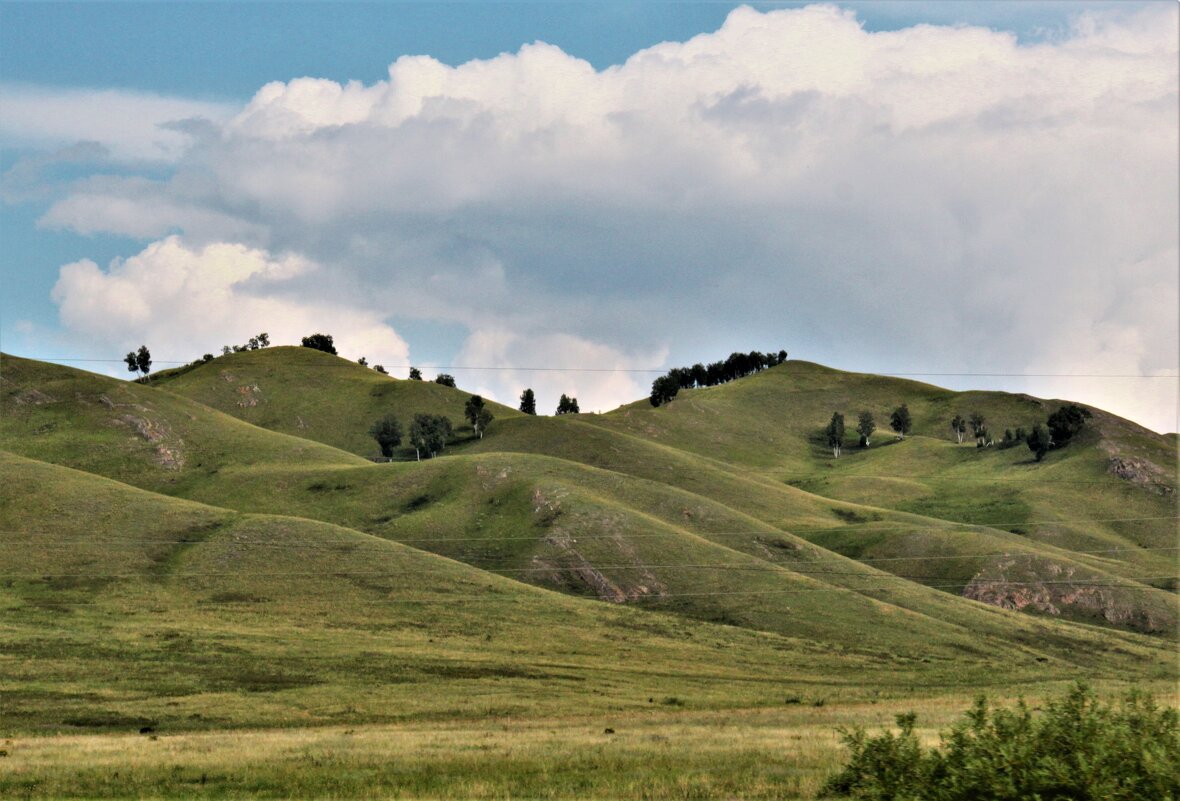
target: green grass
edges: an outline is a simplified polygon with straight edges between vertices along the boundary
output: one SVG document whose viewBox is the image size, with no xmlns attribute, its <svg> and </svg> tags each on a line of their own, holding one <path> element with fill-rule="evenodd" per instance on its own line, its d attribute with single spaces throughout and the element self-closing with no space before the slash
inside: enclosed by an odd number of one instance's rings
<svg viewBox="0 0 1180 801">
<path fill-rule="evenodd" d="M 811 798 L 840 759 L 835 724 L 885 725 L 895 711 L 916 707 L 936 727 L 977 690 L 1039 696 L 1084 677 L 1115 693 L 1125 686 L 1175 687 L 1175 520 L 1096 522 L 1100 518 L 1176 517 L 1175 442 L 1100 412 L 1075 444 L 1034 465 L 1025 451 L 958 447 L 940 420 L 980 409 L 999 426 L 1025 425 L 1054 405 L 998 393 L 965 393 L 794 362 L 724 386 L 687 392 L 665 408 L 639 403 L 607 415 L 528 417 L 503 409 L 483 440 L 459 438 L 436 460 L 373 465 L 368 419 L 386 411 L 460 414 L 466 393 L 432 384 L 394 380 L 307 348 L 274 348 L 227 357 L 144 386 L 8 356 L 0 357 L 0 723 L 0 795 L 19 797 L 300 797 Z M 833 409 L 873 408 L 880 422 L 904 399 L 918 427 L 903 443 L 884 436 L 833 461 L 816 436 Z M 1150 481 L 1128 481 L 1108 472 L 1113 458 L 1135 460 Z M 993 605 L 1032 598 L 1020 613 Z"/>
<path fill-rule="evenodd" d="M 371 424 L 389 413 L 400 421 L 406 436 L 415 413 L 441 414 L 450 418 L 460 439 L 474 436 L 464 416 L 464 405 L 472 393 L 426 381 L 396 379 L 350 361 L 311 348 L 282 346 L 226 355 L 178 375 L 163 374 L 154 380 L 155 386 L 186 397 L 263 428 L 320 442 L 365 457 L 381 456 L 376 442 L 367 434 Z M 488 405 L 497 422 L 523 416 L 518 410 L 488 400 Z M 413 449 L 405 445 L 396 452 L 397 458 L 413 458 Z"/>
</svg>

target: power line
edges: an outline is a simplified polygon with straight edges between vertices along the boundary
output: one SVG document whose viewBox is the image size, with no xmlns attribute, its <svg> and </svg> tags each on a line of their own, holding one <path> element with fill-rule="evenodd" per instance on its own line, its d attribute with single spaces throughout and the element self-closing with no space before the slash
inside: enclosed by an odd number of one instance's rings
<svg viewBox="0 0 1180 801">
<path fill-rule="evenodd" d="M 704 539 L 715 536 L 747 536 L 758 537 L 805 534 L 837 533 L 851 529 L 870 527 L 873 533 L 893 530 L 916 531 L 941 531 L 950 528 L 994 528 L 1002 526 L 1038 526 L 1045 525 L 1180 520 L 1177 516 L 1149 516 L 1151 517 L 1095 518 L 1031 521 L 978 523 L 944 520 L 937 524 L 912 524 L 884 521 L 867 521 L 820 528 L 798 528 L 762 530 L 696 531 L 675 529 L 663 532 L 628 534 L 628 538 L 640 538 L 681 536 L 685 533 Z M 545 535 L 493 537 L 443 537 L 395 539 L 359 529 L 312 518 L 297 517 L 301 520 L 339 525 L 354 531 L 405 545 L 417 543 L 473 542 L 489 544 L 512 541 L 543 540 Z M 590 540 L 616 539 L 616 535 L 594 535 L 570 535 L 574 542 Z M 207 540 L 161 540 L 145 541 L 145 545 L 157 543 L 194 544 L 208 541 Z M 1117 549 L 1090 552 L 1067 549 L 1069 553 L 1100 553 L 1124 550 L 1132 552 L 1159 548 L 1139 548 Z M 51 537 L 57 532 L 31 531 L 24 529 L 9 529 L 0 531 L 29 534 L 36 533 Z M 90 539 L 78 539 L 71 541 L 80 544 L 103 542 Z M 120 542 L 119 540 L 106 540 L 105 542 Z M 28 544 L 38 544 L 29 539 Z M 66 540 L 58 540 L 54 542 L 71 542 Z M 277 542 L 275 547 L 285 547 Z M 256 512 L 262 516 L 268 513 Z"/>
<path fill-rule="evenodd" d="M 871 375 L 894 377 L 1007 377 L 1127 379 L 1155 379 L 1162 378 L 1179 379 L 1180 374 L 1132 373 L 1030 373 L 976 372 L 876 372 Z M 672 368 L 578 367 L 480 365 L 407 365 L 387 365 L 387 369 L 407 370 L 414 367 L 436 370 L 444 370 L 558 372 L 609 372 L 664 373 Z M 46 362 L 112 363 L 124 363 L 123 359 L 56 357 L 39 357 L 31 360 Z M 301 365 L 298 369 L 331 369 L 354 368 L 361 366 L 351 362 L 340 364 Z M 153 359 L 154 364 L 185 365 L 194 364 L 193 360 L 175 360 Z M 198 364 L 209 364 L 198 360 Z"/>
<path fill-rule="evenodd" d="M 289 550 L 322 550 L 347 555 L 370 546 L 376 549 L 384 549 L 387 544 L 404 545 L 410 542 L 424 542 L 433 540 L 402 540 L 382 538 L 382 542 L 365 541 L 361 543 L 330 545 L 289 542 L 253 542 L 237 540 L 228 541 L 215 539 L 155 540 L 136 541 L 89 539 L 57 540 L 50 543 L 43 543 L 36 540 L 4 540 L 5 545 L 33 546 L 40 551 L 88 545 L 120 546 L 146 549 L 157 545 L 228 545 Z M 1013 557 L 1048 558 L 1075 555 L 1101 555 L 1105 554 L 1180 551 L 1180 546 L 1146 547 L 1115 548 L 1096 550 L 1080 550 L 1064 549 L 1064 554 L 1047 554 L 1033 550 L 904 557 L 888 557 L 866 558 L 847 557 L 833 551 L 831 556 L 819 555 L 819 559 L 850 560 L 860 564 L 873 564 L 882 562 L 963 560 L 967 559 Z M 749 535 L 758 538 L 775 532 L 714 532 L 707 535 L 692 534 L 705 539 L 709 536 L 732 536 Z M 614 535 L 589 535 L 571 538 L 575 543 L 584 540 L 614 539 Z M 681 536 L 681 532 L 670 531 L 657 534 L 629 535 L 635 537 Z M 485 539 L 474 538 L 470 541 L 494 544 L 506 538 Z M 650 567 L 662 567 L 695 566 L 670 564 Z M 534 539 L 541 543 L 545 537 L 510 539 Z M 812 543 L 806 543 L 815 549 L 826 550 Z M 770 561 L 771 565 L 787 566 Z M 814 563 L 814 559 L 800 564 Z M 793 567 L 794 572 L 804 572 Z"/>
<path fill-rule="evenodd" d="M 654 594 L 628 599 L 622 603 L 649 600 L 671 600 L 687 597 L 745 596 L 783 595 L 813 593 L 844 592 L 859 594 L 871 591 L 895 591 L 901 589 L 958 589 L 964 587 L 964 581 L 942 584 L 920 584 L 901 588 L 897 584 L 859 587 L 829 586 L 763 590 L 729 590 Z M 1014 581 L 1003 579 L 977 579 L 980 583 L 1009 586 L 1057 586 L 1107 588 L 1141 591 L 1161 591 L 1143 582 L 1158 580 L 1173 580 L 1175 576 L 1137 576 L 1124 579 L 1129 583 L 1057 580 L 1041 581 Z M 443 597 L 394 598 L 381 599 L 390 602 L 435 603 L 450 603 L 460 601 L 473 601 L 486 602 L 498 600 L 520 604 L 521 597 L 506 598 L 501 591 L 488 586 L 487 594 L 471 595 L 443 594 Z M 392 577 L 405 574 L 375 573 L 342 574 L 332 574 L 332 578 L 363 578 Z M 169 574 L 168 578 L 198 578 L 221 577 L 238 574 L 216 573 Z M 86 578 L 152 578 L 141 574 L 78 574 Z M 253 576 L 322 576 L 323 572 L 295 573 L 249 574 Z M 61 601 L 62 604 L 93 604 L 99 601 Z M 878 579 L 906 580 L 900 576 L 878 575 Z M 522 584 L 521 586 L 555 592 L 539 585 Z M 338 592 L 324 594 L 324 597 L 341 597 Z M 569 593 L 558 593 L 564 597 L 583 598 Z M 109 602 L 118 602 L 119 598 L 112 598 Z M 300 597 L 306 597 L 307 593 L 299 592 Z M 74 577 L 68 573 L 59 577 Z M 587 600 L 602 600 L 597 598 L 585 598 Z M 520 590 L 513 589 L 514 596 Z"/>
</svg>

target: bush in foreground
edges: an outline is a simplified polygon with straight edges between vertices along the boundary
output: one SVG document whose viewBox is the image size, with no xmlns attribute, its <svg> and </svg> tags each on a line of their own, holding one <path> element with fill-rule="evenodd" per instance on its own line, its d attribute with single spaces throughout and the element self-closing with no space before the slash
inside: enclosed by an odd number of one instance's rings
<svg viewBox="0 0 1180 801">
<path fill-rule="evenodd" d="M 826 782 L 822 793 L 878 801 L 1022 801 L 1030 798 L 1045 801 L 1137 801 L 1148 798 L 1169 801 L 1180 799 L 1180 717 L 1174 709 L 1159 709 L 1147 695 L 1133 690 L 1117 705 L 1103 705 L 1088 686 L 1078 684 L 1063 698 L 1048 704 L 1043 713 L 1035 714 L 1021 701 L 1014 710 L 992 709 L 983 696 L 942 739 L 941 747 L 925 750 L 914 733 L 915 717 L 912 713 L 896 718 L 900 731 L 869 738 L 862 728 L 841 732 L 851 753 L 848 765 Z"/>
</svg>

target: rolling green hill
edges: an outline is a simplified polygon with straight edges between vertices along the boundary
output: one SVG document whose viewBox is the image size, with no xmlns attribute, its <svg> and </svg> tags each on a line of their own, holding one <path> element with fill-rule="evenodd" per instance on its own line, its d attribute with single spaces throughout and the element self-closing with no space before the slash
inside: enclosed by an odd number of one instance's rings
<svg viewBox="0 0 1180 801">
<path fill-rule="evenodd" d="M 296 514 L 403 541 L 427 539 L 421 547 L 572 593 L 669 606 L 662 596 L 694 592 L 672 606 L 683 614 L 805 636 L 821 636 L 813 616 L 781 613 L 797 602 L 795 582 L 818 580 L 940 620 L 960 613 L 944 607 L 931 615 L 929 596 L 910 582 L 1008 607 L 1157 633 L 1175 632 L 1175 596 L 1147 585 L 1144 570 L 1162 587 L 1173 577 L 1175 553 L 1109 540 L 1099 548 L 1038 541 L 985 518 L 993 507 L 969 494 L 979 483 L 975 475 L 957 483 L 945 466 L 938 481 L 960 490 L 956 501 L 995 525 L 961 526 L 941 508 L 917 516 L 892 497 L 854 497 L 841 503 L 787 484 L 757 469 L 711 459 L 666 444 L 648 430 L 644 436 L 610 429 L 609 416 L 529 417 L 497 421 L 485 439 L 452 446 L 453 455 L 431 463 L 344 469 L 368 463 L 342 452 L 317 446 L 291 448 L 292 438 L 258 430 L 186 402 L 160 386 L 145 387 L 14 359 L 5 400 L 18 413 L 5 416 L 11 449 L 142 486 L 245 511 Z M 107 419 L 117 389 L 119 401 L 163 431 L 179 419 L 203 462 L 164 467 L 146 442 L 126 444 L 75 451 L 70 427 L 55 428 L 55 419 L 78 419 L 110 436 L 120 418 Z M 340 362 L 344 371 L 372 372 L 310 349 L 288 348 L 242 354 L 277 376 L 292 359 L 295 373 L 309 370 L 303 363 Z M 553 539 L 538 522 L 538 508 L 552 496 L 584 512 L 562 521 L 563 538 L 581 541 L 579 548 L 536 548 Z M 826 626 L 853 641 L 873 634 L 872 619 L 848 601 Z M 325 390 L 309 387 L 307 407 L 322 410 L 317 420 L 347 430 L 351 421 L 315 401 Z M 922 449 L 924 438 L 856 454 L 881 459 Z M 474 532 L 488 551 L 449 548 L 434 540 L 468 537 Z M 511 475 L 511 492 L 488 492 L 486 473 Z M 801 577 L 788 558 L 804 545 L 813 564 Z M 866 561 L 849 576 L 819 578 L 818 574 L 849 571 L 837 553 Z M 373 376 L 386 384 L 454 394 L 455 390 Z M 822 493 L 839 473 L 820 473 L 813 480 Z M 976 452 L 930 442 L 953 456 Z M 676 410 L 678 401 L 665 409 L 635 410 L 653 416 Z M 884 570 L 908 580 L 892 580 L 882 588 Z M 224 443 L 237 440 L 247 445 L 240 453 Z M 749 597 L 759 597 L 758 613 L 750 611 Z M 739 387 L 741 381 L 700 394 Z"/>
<path fill-rule="evenodd" d="M 1001 425 L 1024 425 L 1055 404 L 994 393 L 962 393 L 793 362 L 721 387 L 686 392 L 665 408 L 638 403 L 610 414 L 544 418 L 501 412 L 483 440 L 460 434 L 438 459 L 373 464 L 366 429 L 378 414 L 460 413 L 467 394 L 436 385 L 392 380 L 308 349 L 276 348 L 230 356 L 145 386 L 0 354 L 0 726 L 0 795 L 18 797 L 336 797 L 381 791 L 397 797 L 533 797 L 559 785 L 595 797 L 811 797 L 839 760 L 834 724 L 880 725 L 915 704 L 938 715 L 982 689 L 1033 697 L 1080 678 L 1107 688 L 1176 686 L 1175 442 L 1099 412 L 1076 442 L 1036 465 L 1022 449 L 960 447 L 939 429 L 941 417 L 979 410 Z M 864 401 L 882 418 L 900 400 L 909 403 L 919 427 L 902 443 L 887 436 L 832 460 L 817 436 L 835 404 L 851 419 Z"/>
<path fill-rule="evenodd" d="M 368 434 L 369 425 L 387 414 L 395 415 L 407 433 L 415 413 L 447 415 L 461 435 L 472 435 L 464 416 L 464 406 L 471 393 L 426 381 L 394 379 L 351 361 L 309 348 L 285 346 L 229 354 L 192 369 L 162 374 L 152 381 L 159 386 L 263 428 L 314 440 L 366 457 L 381 455 L 376 443 Z M 523 416 L 519 411 L 490 401 L 486 403 L 498 421 Z M 413 456 L 412 449 L 402 448 L 401 457 Z"/>
</svg>

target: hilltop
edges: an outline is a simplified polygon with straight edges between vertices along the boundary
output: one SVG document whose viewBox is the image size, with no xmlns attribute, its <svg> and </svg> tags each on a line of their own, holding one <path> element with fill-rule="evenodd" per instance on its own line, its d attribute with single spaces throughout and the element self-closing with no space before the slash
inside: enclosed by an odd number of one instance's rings
<svg viewBox="0 0 1180 801">
<path fill-rule="evenodd" d="M 423 380 L 397 379 L 351 361 L 307 347 L 279 346 L 228 354 L 191 369 L 163 373 L 152 379 L 154 385 L 234 416 L 259 427 L 316 441 L 365 457 L 380 456 L 379 448 L 367 432 L 370 424 L 387 414 L 393 414 L 407 432 L 415 413 L 441 414 L 450 418 L 460 434 L 472 435 L 464 417 L 464 405 L 472 393 Z M 487 400 L 487 405 L 498 421 L 523 416 L 518 410 Z M 400 451 L 401 458 L 409 458 L 414 452 L 407 447 Z"/>
</svg>

